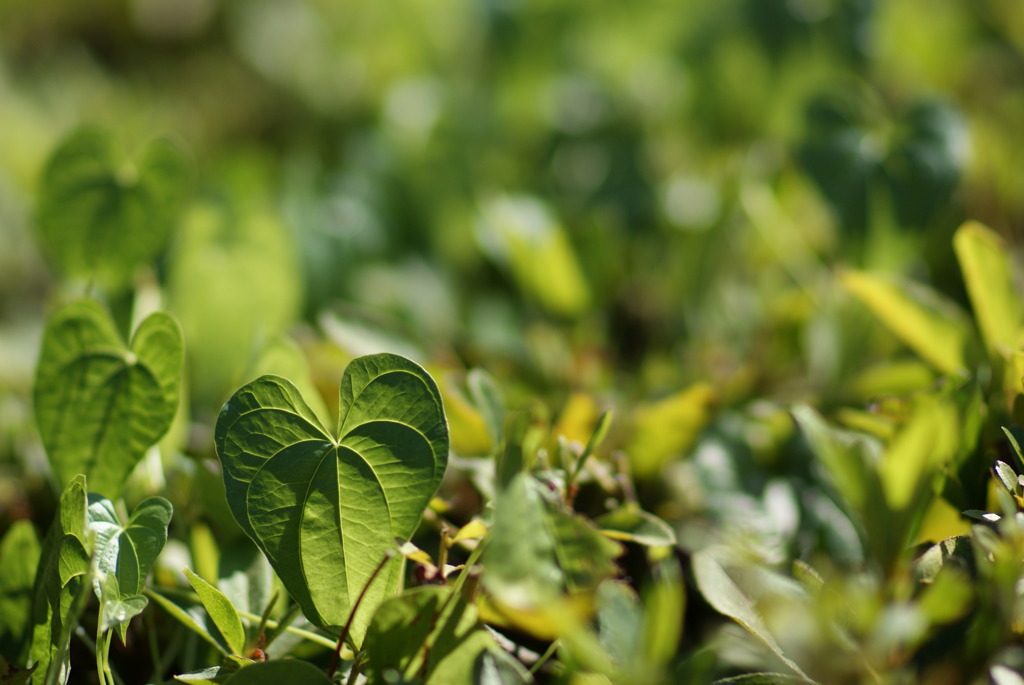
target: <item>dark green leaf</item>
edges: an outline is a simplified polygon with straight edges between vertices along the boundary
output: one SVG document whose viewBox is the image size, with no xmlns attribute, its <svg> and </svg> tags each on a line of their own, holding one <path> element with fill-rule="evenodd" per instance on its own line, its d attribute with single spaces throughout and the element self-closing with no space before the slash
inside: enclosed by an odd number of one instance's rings
<svg viewBox="0 0 1024 685">
<path fill-rule="evenodd" d="M 180 329 L 169 315 L 158 312 L 145 319 L 136 330 L 130 348 L 124 345 L 107 312 L 94 300 L 82 299 L 60 308 L 49 320 L 44 336 L 34 392 L 36 420 L 49 458 L 61 484 L 82 472 L 88 477 L 91 490 L 116 499 L 125 480 L 147 450 L 167 431 L 177 409 L 179 383 L 183 352 Z"/>
<path fill-rule="evenodd" d="M 29 520 L 21 520 L 13 523 L 0 544 L 0 654 L 7 654 L 13 658 L 21 652 L 27 636 L 26 631 L 31 613 L 33 584 L 41 554 L 40 542 L 33 526 Z"/>
<path fill-rule="evenodd" d="M 442 480 L 448 457 L 448 434 L 439 390 L 426 371 L 408 360 L 388 353 L 358 358 L 350 364 L 342 378 L 338 438 L 328 433 L 291 383 L 279 377 L 264 376 L 238 390 L 224 406 L 216 426 L 217 451 L 223 465 L 228 502 L 238 523 L 265 553 L 286 586 L 311 621 L 322 628 L 343 626 L 355 601 L 385 554 L 394 548 L 394 537 L 409 539 Z M 369 590 L 353 624 L 353 638 L 360 642 L 374 608 L 397 588 L 401 564 L 396 559 Z"/>
<path fill-rule="evenodd" d="M 66 138 L 49 159 L 43 176 L 39 202 L 38 223 L 43 245 L 56 265 L 69 276 L 95 279 L 112 288 L 120 288 L 129 280 L 137 267 L 154 259 L 166 243 L 179 212 L 188 174 L 187 164 L 181 151 L 169 141 L 157 140 L 146 146 L 138 160 L 123 161 L 112 136 L 102 131 L 86 127 L 75 132 Z"/>
</svg>

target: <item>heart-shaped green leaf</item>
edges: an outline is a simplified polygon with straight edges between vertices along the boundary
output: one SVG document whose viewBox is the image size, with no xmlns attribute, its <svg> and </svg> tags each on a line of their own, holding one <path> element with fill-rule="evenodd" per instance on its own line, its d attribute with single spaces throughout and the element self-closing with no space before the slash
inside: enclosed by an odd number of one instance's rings
<svg viewBox="0 0 1024 685">
<path fill-rule="evenodd" d="M 447 464 L 448 434 L 440 393 L 433 379 L 415 363 L 391 353 L 359 357 L 348 366 L 341 381 L 340 413 L 337 437 L 326 431 L 293 384 L 280 377 L 264 376 L 238 390 L 223 407 L 216 426 L 216 446 L 223 468 L 228 501 L 235 519 L 264 552 L 289 591 L 312 622 L 322 627 L 340 627 L 383 556 L 394 547 L 394 537 L 411 538 L 427 505 L 439 487 Z M 395 559 L 369 589 L 352 624 L 351 637 L 359 643 L 375 607 L 397 587 L 401 565 Z"/>
<path fill-rule="evenodd" d="M 50 318 L 44 336 L 34 392 L 36 419 L 49 458 L 60 483 L 66 483 L 77 474 L 86 474 L 91 490 L 116 499 L 127 476 L 149 448 L 168 430 L 177 408 L 183 349 L 180 330 L 171 316 L 158 311 L 144 320 L 135 332 L 130 348 L 125 346 L 108 313 L 94 300 L 83 299 L 64 306 Z"/>
<path fill-rule="evenodd" d="M 180 199 L 186 186 L 188 171 L 184 156 L 175 145 L 165 140 L 154 141 L 145 147 L 138 159 L 125 163 L 111 135 L 98 129 L 86 128 L 74 132 L 64 140 L 50 158 L 43 175 L 38 216 L 38 224 L 44 246 L 52 259 L 62 271 L 72 276 L 95 279 L 110 287 L 119 288 L 130 278 L 135 268 L 153 258 L 164 246 L 181 205 Z"/>
</svg>

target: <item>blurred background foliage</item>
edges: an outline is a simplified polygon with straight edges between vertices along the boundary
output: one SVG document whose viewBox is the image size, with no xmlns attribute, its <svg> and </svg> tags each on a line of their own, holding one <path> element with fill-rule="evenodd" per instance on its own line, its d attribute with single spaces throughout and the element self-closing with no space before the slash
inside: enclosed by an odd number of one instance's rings
<svg viewBox="0 0 1024 685">
<path fill-rule="evenodd" d="M 523 449 L 558 463 L 558 440 L 585 444 L 605 408 L 616 418 L 597 462 L 633 477 L 640 502 L 675 528 L 682 557 L 713 544 L 736 549 L 699 567 L 713 578 L 741 564 L 771 623 L 791 626 L 793 658 L 824 683 L 911 665 L 931 633 L 891 618 L 909 598 L 905 545 L 967 532 L 958 510 L 987 508 L 991 457 L 1008 449 L 998 427 L 1016 422 L 1015 340 L 992 341 L 953 234 L 967 218 L 989 226 L 984 242 L 1006 258 L 1009 299 L 1015 303 L 1024 188 L 1016 153 L 1024 147 L 1024 6 L 1016 0 L 663 0 L 597 5 L 579 0 L 294 0 L 121 0 L 113 1 L 4 0 L 0 16 L 0 528 L 54 506 L 30 405 L 32 376 L 44 319 L 56 302 L 88 289 L 102 293 L 122 327 L 161 306 L 177 316 L 186 337 L 188 398 L 158 456 L 137 478 L 138 492 L 170 491 L 178 513 L 171 528 L 204 518 L 222 539 L 238 537 L 216 493 L 211 429 L 220 406 L 239 384 L 270 370 L 320 390 L 326 415 L 336 410 L 338 377 L 349 358 L 387 349 L 426 363 L 443 385 L 457 457 L 494 455 L 502 438 L 466 371 L 482 367 L 497 381 L 509 410 L 522 414 Z M 109 133 L 111 183 L 145 178 L 147 143 L 162 136 L 177 150 L 176 161 L 160 167 L 176 184 L 154 214 L 152 263 L 129 274 L 83 274 L 66 264 L 64 239 L 46 229 L 67 209 L 50 206 L 44 180 L 50 155 L 71 132 L 87 124 Z M 836 640 L 856 653 L 847 661 L 821 660 L 829 637 L 813 627 L 851 609 L 828 603 L 798 609 L 768 576 L 794 560 L 823 563 L 862 621 Z M 723 604 L 709 597 L 710 607 L 691 600 L 682 644 L 718 659 L 689 658 L 677 672 L 694 680 L 772 662 L 711 615 Z M 871 460 L 890 450 L 939 455 L 897 473 Z M 476 514 L 481 494 L 454 483 L 447 492 L 456 519 Z M 576 501 L 595 516 L 603 511 L 597 472 Z M 962 615 L 928 618 L 941 627 Z M 899 327 L 915 316 L 917 335 Z"/>
</svg>

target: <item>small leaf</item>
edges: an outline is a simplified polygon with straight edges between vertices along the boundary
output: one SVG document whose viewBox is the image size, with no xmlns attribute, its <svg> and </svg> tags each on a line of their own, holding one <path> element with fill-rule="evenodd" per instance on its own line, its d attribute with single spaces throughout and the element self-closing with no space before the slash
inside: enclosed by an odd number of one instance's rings
<svg viewBox="0 0 1024 685">
<path fill-rule="evenodd" d="M 230 652 L 235 655 L 244 655 L 246 644 L 245 630 L 238 612 L 228 598 L 216 588 L 187 568 L 184 569 L 185 575 L 198 595 L 204 607 L 225 640 Z"/>
<path fill-rule="evenodd" d="M 997 460 L 994 467 L 994 471 L 999 481 L 1010 495 L 1018 495 L 1018 479 L 1017 475 L 1009 465 L 1004 462 Z"/>
<path fill-rule="evenodd" d="M 130 348 L 124 345 L 108 313 L 94 300 L 82 299 L 60 308 L 49 320 L 44 335 L 34 391 L 35 416 L 49 459 L 60 482 L 65 483 L 77 474 L 86 474 L 92 491 L 116 498 L 127 476 L 152 445 L 167 431 L 176 412 L 183 352 L 180 329 L 170 316 L 159 311 L 146 318 L 135 332 Z"/>
<path fill-rule="evenodd" d="M 448 458 L 448 434 L 440 393 L 432 378 L 412 361 L 388 353 L 356 358 L 342 377 L 338 438 L 328 433 L 291 383 L 279 377 L 265 376 L 239 389 L 221 410 L 214 437 L 223 467 L 228 503 L 237 522 L 258 545 L 311 622 L 325 628 L 344 625 L 355 600 L 369 582 L 381 558 L 394 549 L 394 538 L 410 539 L 426 507 L 440 486 Z M 393 560 L 370 589 L 352 624 L 352 634 L 358 645 L 374 608 L 397 588 L 402 564 Z"/>
<path fill-rule="evenodd" d="M 965 349 L 969 334 L 965 317 L 950 303 L 940 298 L 937 294 L 918 285 L 911 287 L 890 282 L 880 277 L 853 270 L 840 273 L 840 280 L 845 288 L 864 303 L 898 338 L 941 372 L 948 374 L 962 374 L 966 368 Z"/>
<path fill-rule="evenodd" d="M 95 563 L 99 574 L 94 584 L 96 595 L 102 600 L 112 600 L 124 599 L 138 595 L 144 588 L 145 578 L 167 540 L 167 529 L 173 513 L 172 505 L 162 497 L 151 497 L 138 504 L 126 525 L 122 525 L 111 500 L 92 493 L 89 497 L 88 518 L 88 529 L 94 536 Z M 118 594 L 111 597 L 101 587 L 99 578 L 110 575 L 117 579 Z"/>
<path fill-rule="evenodd" d="M 137 267 L 152 260 L 165 245 L 181 207 L 181 198 L 186 187 L 188 169 L 184 156 L 176 146 L 165 140 L 154 141 L 145 147 L 139 159 L 127 164 L 122 160 L 112 137 L 99 129 L 83 128 L 70 134 L 50 157 L 43 175 L 38 214 L 38 224 L 43 245 L 56 265 L 70 276 L 97 280 L 113 289 L 122 287 Z"/>
<path fill-rule="evenodd" d="M 703 596 L 716 611 L 734 620 L 762 642 L 799 676 L 805 680 L 813 682 L 800 668 L 797 664 L 787 657 L 755 608 L 753 603 L 731 579 L 713 556 L 713 550 L 704 549 L 697 552 L 692 559 L 693 570 L 696 583 Z"/>
<path fill-rule="evenodd" d="M 597 518 L 595 522 L 605 535 L 614 539 L 629 541 L 648 546 L 671 546 L 676 544 L 676 538 L 675 533 L 665 521 L 654 515 L 642 510 L 636 505 L 626 504 Z"/>
</svg>

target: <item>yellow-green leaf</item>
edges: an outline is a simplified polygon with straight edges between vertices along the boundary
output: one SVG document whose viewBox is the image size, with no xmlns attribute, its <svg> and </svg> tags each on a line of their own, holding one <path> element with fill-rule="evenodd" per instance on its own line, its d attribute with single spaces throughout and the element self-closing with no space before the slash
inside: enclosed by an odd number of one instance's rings
<svg viewBox="0 0 1024 685">
<path fill-rule="evenodd" d="M 1001 237 L 980 223 L 971 221 L 964 224 L 956 231 L 953 243 L 978 325 L 988 351 L 1005 357 L 1016 347 L 1018 331 L 1021 321 L 1021 310 L 1020 299 L 1013 287 L 1009 251 Z"/>
<path fill-rule="evenodd" d="M 969 331 L 965 317 L 953 304 L 940 298 L 938 294 L 917 285 L 899 284 L 877 276 L 854 270 L 846 270 L 839 275 L 845 288 L 865 304 L 900 340 L 944 374 L 962 374 L 966 368 L 964 353 Z"/>
</svg>

